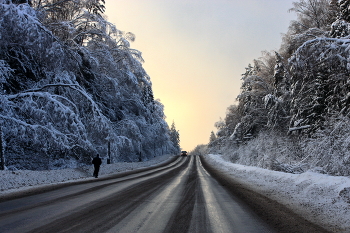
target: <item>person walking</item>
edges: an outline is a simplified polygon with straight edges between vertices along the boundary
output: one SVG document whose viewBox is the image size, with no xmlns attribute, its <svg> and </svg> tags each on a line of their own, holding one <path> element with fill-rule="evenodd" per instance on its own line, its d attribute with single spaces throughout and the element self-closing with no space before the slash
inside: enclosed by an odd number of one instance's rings
<svg viewBox="0 0 350 233">
<path fill-rule="evenodd" d="M 94 166 L 94 171 L 93 176 L 96 178 L 98 178 L 98 174 L 99 172 L 100 166 L 102 163 L 102 161 L 100 157 L 99 158 L 99 154 L 97 154 L 96 157 L 93 158 L 92 163 Z"/>
</svg>

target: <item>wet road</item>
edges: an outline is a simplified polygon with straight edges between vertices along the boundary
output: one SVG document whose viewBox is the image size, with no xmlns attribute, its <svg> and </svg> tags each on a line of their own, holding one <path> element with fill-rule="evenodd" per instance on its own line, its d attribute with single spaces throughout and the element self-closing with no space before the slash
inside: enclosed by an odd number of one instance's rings
<svg viewBox="0 0 350 233">
<path fill-rule="evenodd" d="M 244 233 L 255 232 L 274 232 L 268 225 L 261 220 L 241 201 L 232 195 L 222 186 L 203 168 L 200 158 L 195 156 L 180 157 L 175 161 L 165 166 L 146 171 L 117 178 L 74 185 L 39 194 L 11 200 L 0 203 L 0 232 L 36 232 L 112 232 L 143 232 L 147 233 L 166 232 L 221 232 L 225 233 L 232 232 L 240 232 Z"/>
</svg>

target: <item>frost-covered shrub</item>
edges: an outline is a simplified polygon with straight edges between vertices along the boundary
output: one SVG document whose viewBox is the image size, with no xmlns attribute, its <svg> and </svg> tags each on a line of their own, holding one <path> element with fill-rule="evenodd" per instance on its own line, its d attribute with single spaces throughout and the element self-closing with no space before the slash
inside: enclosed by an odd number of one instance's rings
<svg viewBox="0 0 350 233">
<path fill-rule="evenodd" d="M 292 173 L 301 173 L 310 170 L 321 173 L 346 176 L 350 176 L 350 129 L 348 117 L 342 117 L 335 119 L 336 118 L 329 119 L 329 126 L 323 130 L 318 130 L 312 138 L 302 137 L 299 138 L 295 137 L 287 136 L 272 132 L 262 132 L 255 138 L 237 147 L 221 147 L 221 152 L 227 160 L 232 162 L 250 166 L 256 166 L 268 169 Z"/>
<path fill-rule="evenodd" d="M 293 138 L 289 138 L 281 135 L 281 133 L 271 132 L 261 132 L 258 136 L 236 147 L 227 147 L 227 149 L 223 151 L 225 157 L 232 162 L 252 166 L 256 166 L 268 169 L 281 171 L 295 173 L 302 172 L 305 167 L 304 164 L 300 164 L 299 162 L 303 156 L 303 152 L 299 143 L 299 141 Z"/>
<path fill-rule="evenodd" d="M 349 117 L 340 117 L 335 119 L 333 118 L 329 119 L 329 126 L 323 130 L 318 130 L 313 138 L 309 138 L 303 142 L 303 151 L 308 156 L 302 159 L 309 164 L 311 168 L 314 168 L 325 173 L 336 175 L 350 175 L 350 134 Z"/>
</svg>

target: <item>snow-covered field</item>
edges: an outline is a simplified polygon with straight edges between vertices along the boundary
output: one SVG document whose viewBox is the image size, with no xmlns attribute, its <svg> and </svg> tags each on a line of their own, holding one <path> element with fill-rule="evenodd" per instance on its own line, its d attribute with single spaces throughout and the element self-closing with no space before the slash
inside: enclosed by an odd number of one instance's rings
<svg viewBox="0 0 350 233">
<path fill-rule="evenodd" d="M 307 172 L 300 174 L 293 174 L 268 170 L 260 168 L 234 164 L 223 159 L 221 155 L 208 154 L 206 160 L 221 170 L 222 170 L 251 189 L 283 204 L 291 209 L 296 213 L 302 216 L 306 219 L 319 225 L 333 232 L 350 232 L 350 178 L 342 176 L 332 176 L 311 172 Z"/>
<path fill-rule="evenodd" d="M 35 171 L 25 170 L 11 171 L 7 170 L 3 171 L 0 171 L 0 196 L 10 193 L 15 192 L 35 186 L 45 185 L 50 184 L 64 182 L 73 182 L 77 180 L 86 179 L 92 179 L 93 169 L 93 165 L 74 169 L 51 170 L 43 171 Z M 143 162 L 127 163 L 121 163 L 107 164 L 103 163 L 100 168 L 99 177 L 102 177 L 110 174 L 138 169 L 140 168 L 153 166 L 166 161 L 172 158 L 172 155 L 162 155 L 154 158 L 148 161 Z"/>
</svg>

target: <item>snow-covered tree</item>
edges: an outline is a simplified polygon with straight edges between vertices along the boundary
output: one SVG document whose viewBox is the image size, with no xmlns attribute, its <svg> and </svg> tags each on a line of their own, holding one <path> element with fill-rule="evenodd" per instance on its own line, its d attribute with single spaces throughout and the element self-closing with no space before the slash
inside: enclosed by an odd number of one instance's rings
<svg viewBox="0 0 350 233">
<path fill-rule="evenodd" d="M 289 27 L 288 31 L 282 38 L 283 42 L 281 46 L 281 50 L 280 52 L 285 59 L 287 59 L 305 42 L 316 37 L 325 37 L 329 33 L 332 23 L 336 20 L 337 14 L 337 9 L 334 3 L 330 2 L 327 0 L 301 0 L 293 3 L 293 8 L 290 9 L 291 12 L 295 12 L 297 15 L 297 20 L 292 20 Z"/>
<path fill-rule="evenodd" d="M 350 22 L 350 1 L 348 0 L 340 0 L 339 5 L 338 5 L 336 1 L 332 1 L 332 6 L 338 6 L 340 11 L 339 15 L 341 19 L 343 19 L 348 22 Z"/>
<path fill-rule="evenodd" d="M 341 113 L 346 115 L 349 111 L 349 103 L 348 99 L 349 87 L 349 67 L 348 63 L 350 39 L 322 38 L 312 40 L 308 41 L 296 51 L 290 61 L 291 69 L 293 70 L 292 79 L 292 98 L 291 110 L 292 114 L 291 125 L 292 128 L 303 126 L 308 126 L 310 131 L 322 126 L 325 116 L 336 116 Z"/>
<path fill-rule="evenodd" d="M 298 17 L 298 21 L 293 21 L 291 25 L 297 33 L 299 31 L 304 31 L 309 28 L 329 29 L 330 24 L 336 19 L 331 17 L 332 15 L 334 18 L 334 13 L 329 8 L 334 7 L 329 0 L 301 0 L 297 2 L 293 2 L 293 7 L 289 10 L 296 13 Z"/>
<path fill-rule="evenodd" d="M 274 64 L 272 58 L 269 53 L 266 53 L 264 58 L 260 59 L 254 61 L 254 67 L 250 65 L 246 68 L 246 73 L 242 75 L 243 82 L 241 88 L 241 92 L 238 96 L 237 99 L 239 102 L 238 108 L 242 110 L 242 117 L 240 122 L 243 131 L 243 135 L 250 134 L 254 135 L 258 133 L 261 129 L 265 127 L 267 123 L 267 110 L 264 105 L 264 96 L 265 96 L 274 92 L 273 82 Z"/>
<path fill-rule="evenodd" d="M 228 133 L 226 134 L 230 135 L 232 134 L 237 124 L 241 121 L 242 115 L 241 109 L 236 105 L 230 105 L 226 110 L 225 123 Z"/>
<path fill-rule="evenodd" d="M 2 20 L 0 27 L 0 123 L 3 127 L 6 146 L 7 164 L 9 168 L 43 169 L 60 168 L 88 162 L 93 154 L 107 155 L 108 147 L 111 151 L 112 161 L 137 161 L 175 151 L 169 136 L 169 128 L 165 121 L 164 110 L 161 102 L 153 100 L 152 85 L 149 77 L 142 66 L 142 57 L 139 51 L 130 48 L 130 44 L 135 38 L 133 34 L 121 32 L 103 18 L 104 1 L 91 0 L 77 1 L 44 0 L 31 2 L 33 7 L 26 3 L 14 4 L 10 2 L 0 1 L 0 16 Z"/>
<path fill-rule="evenodd" d="M 263 97 L 264 104 L 266 109 L 268 109 L 268 114 L 267 119 L 268 117 L 267 127 L 271 129 L 281 131 L 286 131 L 289 120 L 290 102 L 290 79 L 288 71 L 285 67 L 284 60 L 279 53 L 275 52 L 275 62 L 276 64 L 274 68 L 274 76 L 273 74 L 274 82 L 274 92 L 267 95 Z"/>
<path fill-rule="evenodd" d="M 181 149 L 180 148 L 180 135 L 178 130 L 176 128 L 174 120 L 173 122 L 170 129 L 170 139 L 173 144 L 174 148 L 175 146 L 176 152 L 177 153 L 179 153 Z"/>
<path fill-rule="evenodd" d="M 232 161 L 243 164 L 257 166 L 287 172 L 297 173 L 312 169 L 335 175 L 349 175 L 349 155 L 346 151 L 349 147 L 349 136 L 347 132 L 350 112 L 350 63 L 349 14 L 350 0 L 333 0 L 329 2 L 325 0 L 299 0 L 290 11 L 297 12 L 298 19 L 291 22 L 288 32 L 283 37 L 283 42 L 280 50 L 273 55 L 268 53 L 262 58 L 255 60 L 253 66 L 249 65 L 242 77 L 241 93 L 237 98 L 238 102 L 237 106 L 233 105 L 228 110 L 225 120 L 215 124 L 226 133 L 207 145 L 210 152 L 221 153 Z"/>
<path fill-rule="evenodd" d="M 223 121 L 220 116 L 220 119 L 220 120 L 216 122 L 215 122 L 214 126 L 216 127 L 217 131 L 216 135 L 218 136 L 216 137 L 223 137 L 227 135 L 227 129 L 224 119 Z"/>
<path fill-rule="evenodd" d="M 330 36 L 334 38 L 347 37 L 350 33 L 350 11 L 349 9 L 350 5 L 350 1 L 346 0 L 341 0 L 339 4 L 338 5 L 338 1 L 332 1 L 331 4 L 334 13 L 337 9 L 338 11 L 337 16 L 337 20 L 334 21 L 331 26 Z"/>
<path fill-rule="evenodd" d="M 211 132 L 209 140 L 209 144 L 210 143 L 214 142 L 217 138 L 214 132 L 212 130 Z"/>
</svg>

